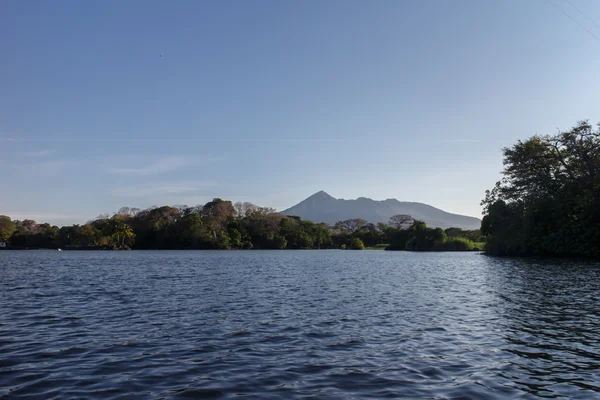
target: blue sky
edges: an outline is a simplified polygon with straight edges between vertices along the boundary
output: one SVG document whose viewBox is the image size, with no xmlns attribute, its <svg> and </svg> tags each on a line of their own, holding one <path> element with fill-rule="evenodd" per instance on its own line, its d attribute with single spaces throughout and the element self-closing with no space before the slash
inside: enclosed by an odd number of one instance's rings
<svg viewBox="0 0 600 400">
<path fill-rule="evenodd" d="M 600 4 L 597 0 L 524 0 L 258 1 L 21 1 L 13 0 L 0 3 L 0 212 L 16 219 L 31 218 L 58 224 L 82 223 L 102 213 L 112 213 L 122 206 L 145 208 L 153 205 L 202 204 L 214 197 L 249 201 L 283 210 L 321 189 L 341 198 L 365 197 L 424 202 L 451 212 L 481 217 L 480 200 L 498 178 L 502 167 L 501 148 L 528 137 L 571 127 L 580 119 L 600 120 Z"/>
</svg>

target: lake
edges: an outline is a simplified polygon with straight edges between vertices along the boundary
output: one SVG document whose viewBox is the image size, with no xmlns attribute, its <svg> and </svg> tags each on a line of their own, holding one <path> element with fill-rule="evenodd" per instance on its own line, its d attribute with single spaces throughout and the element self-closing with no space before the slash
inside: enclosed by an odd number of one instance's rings
<svg viewBox="0 0 600 400">
<path fill-rule="evenodd" d="M 405 252 L 317 250 L 313 251 L 163 251 L 98 252 L 0 251 L 0 398 L 174 398 L 382 398 L 499 399 L 514 398 L 600 398 L 600 264 L 587 261 L 499 259 L 472 253 L 413 253 Z"/>
</svg>

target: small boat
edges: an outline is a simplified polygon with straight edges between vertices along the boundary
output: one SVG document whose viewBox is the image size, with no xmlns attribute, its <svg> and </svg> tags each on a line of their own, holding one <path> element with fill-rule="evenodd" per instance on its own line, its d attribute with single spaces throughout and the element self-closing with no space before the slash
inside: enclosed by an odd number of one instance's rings
<svg viewBox="0 0 600 400">
<path fill-rule="evenodd" d="M 61 248 L 57 248 L 57 252 L 58 250 L 59 252 L 63 250 Z"/>
</svg>

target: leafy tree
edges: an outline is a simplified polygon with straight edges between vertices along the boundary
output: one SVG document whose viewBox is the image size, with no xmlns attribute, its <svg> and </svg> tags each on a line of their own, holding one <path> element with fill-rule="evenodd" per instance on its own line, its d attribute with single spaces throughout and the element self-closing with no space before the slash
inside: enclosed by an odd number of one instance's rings
<svg viewBox="0 0 600 400">
<path fill-rule="evenodd" d="M 595 129 L 586 121 L 582 121 L 570 130 L 551 136 L 535 136 L 525 141 L 519 141 L 512 147 L 503 149 L 504 165 L 503 177 L 492 190 L 487 191 L 482 203 L 485 215 L 482 222 L 482 233 L 487 236 L 486 253 L 500 255 L 522 255 L 535 254 L 600 256 L 600 129 Z"/>
<path fill-rule="evenodd" d="M 287 246 L 287 241 L 284 236 L 279 235 L 275 235 L 273 239 L 273 244 L 275 249 L 285 249 Z"/>
<path fill-rule="evenodd" d="M 391 225 L 397 228 L 398 229 L 402 229 L 406 228 L 413 222 L 413 218 L 409 215 L 405 215 L 399 214 L 400 215 L 395 215 L 390 218 L 389 223 Z"/>
<path fill-rule="evenodd" d="M 74 238 L 70 241 L 76 245 L 89 247 L 90 246 L 95 246 L 100 236 L 100 232 L 92 226 L 88 224 L 82 226 L 74 225 Z M 66 247 L 65 245 L 69 244 L 68 240 L 64 242 L 61 239 L 61 247 Z M 60 236 L 60 232 L 64 227 L 60 229 L 59 234 Z"/>
<path fill-rule="evenodd" d="M 25 220 L 23 221 L 15 221 L 15 230 L 9 239 L 11 243 L 11 247 L 18 248 L 53 248 L 57 247 L 59 228 L 48 224 L 38 224 L 32 220 Z"/>
<path fill-rule="evenodd" d="M 408 230 L 410 235 L 406 245 L 406 250 L 423 251 L 432 251 L 437 244 L 442 243 L 446 240 L 446 233 L 440 228 L 431 229 L 423 221 L 415 220 Z"/>
<path fill-rule="evenodd" d="M 229 242 L 232 248 L 242 248 L 242 236 L 238 229 L 234 227 L 229 227 L 228 230 Z"/>
<path fill-rule="evenodd" d="M 226 201 L 216 197 L 213 201 L 207 203 L 203 206 L 202 211 L 202 216 L 206 217 L 209 216 L 226 219 L 234 216 L 236 212 L 231 201 Z"/>
<path fill-rule="evenodd" d="M 342 233 L 353 233 L 360 229 L 368 223 L 366 220 L 359 218 L 354 218 L 356 219 L 351 219 L 343 221 L 337 222 L 335 225 L 336 230 Z"/>
<path fill-rule="evenodd" d="M 209 235 L 202 219 L 199 213 L 195 212 L 189 212 L 177 222 L 176 230 L 178 237 L 178 241 L 177 241 L 182 248 L 193 249 L 203 248 L 209 246 L 203 245 L 209 237 Z"/>
<path fill-rule="evenodd" d="M 221 232 L 218 236 L 215 241 L 215 245 L 217 249 L 229 249 L 230 247 L 230 239 L 228 235 L 224 232 Z"/>
<path fill-rule="evenodd" d="M 3 215 L 0 215 L 0 242 L 6 242 L 16 230 L 16 226 L 12 220 L 7 216 Z"/>
</svg>

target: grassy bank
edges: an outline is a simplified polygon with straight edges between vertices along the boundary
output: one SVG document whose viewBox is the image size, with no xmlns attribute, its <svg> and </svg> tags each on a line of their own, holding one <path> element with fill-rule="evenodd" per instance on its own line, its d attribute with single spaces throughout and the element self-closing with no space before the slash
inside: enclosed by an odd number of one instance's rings
<svg viewBox="0 0 600 400">
<path fill-rule="evenodd" d="M 384 250 L 390 245 L 388 244 L 378 244 L 378 245 L 367 247 L 365 247 L 365 250 Z"/>
</svg>

